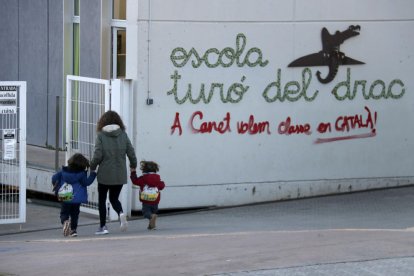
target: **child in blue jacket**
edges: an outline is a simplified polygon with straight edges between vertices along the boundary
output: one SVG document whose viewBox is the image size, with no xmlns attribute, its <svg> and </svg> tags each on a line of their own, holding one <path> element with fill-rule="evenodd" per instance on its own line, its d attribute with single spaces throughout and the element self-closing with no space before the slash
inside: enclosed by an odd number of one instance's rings
<svg viewBox="0 0 414 276">
<path fill-rule="evenodd" d="M 96 172 L 90 172 L 89 177 L 86 170 L 90 167 L 89 160 L 80 153 L 75 153 L 68 161 L 68 166 L 63 166 L 61 170 L 52 176 L 53 190 L 61 202 L 61 208 L 60 217 L 63 228 L 63 233 L 65 237 L 69 235 L 73 237 L 77 237 L 77 229 L 81 203 L 87 203 L 88 201 L 87 187 L 93 183 L 96 177 Z M 66 192 L 63 196 L 64 190 Z"/>
</svg>

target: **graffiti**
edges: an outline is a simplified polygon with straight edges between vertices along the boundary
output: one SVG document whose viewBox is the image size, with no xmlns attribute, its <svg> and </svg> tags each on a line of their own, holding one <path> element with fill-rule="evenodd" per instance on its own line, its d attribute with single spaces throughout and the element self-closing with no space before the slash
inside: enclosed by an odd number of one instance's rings
<svg viewBox="0 0 414 276">
<path fill-rule="evenodd" d="M 218 122 L 212 121 L 201 121 L 203 118 L 203 114 L 201 111 L 197 111 L 195 112 L 194 112 L 190 119 L 190 127 L 193 133 L 208 133 L 217 132 L 221 134 L 232 131 L 230 129 L 230 114 L 228 111 L 222 121 Z"/>
<path fill-rule="evenodd" d="M 247 71 L 241 76 L 232 80 L 216 81 L 206 84 L 200 78 L 198 87 L 193 83 L 185 83 L 182 79 L 182 74 L 176 69 L 170 76 L 172 83 L 172 88 L 166 92 L 168 96 L 172 96 L 177 104 L 181 105 L 185 103 L 196 104 L 210 104 L 215 94 L 220 97 L 221 102 L 225 104 L 237 104 L 241 102 L 248 91 L 261 91 L 262 98 L 268 103 L 281 102 L 295 102 L 302 99 L 308 102 L 314 101 L 319 94 L 319 90 L 311 91 L 312 81 L 312 71 L 307 67 L 302 69 L 302 77 L 300 81 L 292 80 L 282 83 L 282 69 L 276 69 L 276 79 L 264 85 L 255 81 L 256 87 L 251 87 L 252 84 L 247 84 Z M 257 47 L 253 47 L 247 50 L 247 38 L 242 32 L 236 35 L 235 47 L 226 47 L 220 50 L 216 48 L 209 48 L 203 54 L 193 47 L 189 51 L 182 47 L 175 47 L 170 54 L 170 60 L 175 68 L 181 68 L 187 65 L 197 69 L 204 65 L 209 68 L 251 67 L 266 67 L 270 62 L 264 58 L 263 51 Z M 388 85 L 382 80 L 375 80 L 369 87 L 366 80 L 355 80 L 351 92 L 351 69 L 347 67 L 347 79 L 336 84 L 331 92 L 337 100 L 342 101 L 346 99 L 353 100 L 360 89 L 365 100 L 400 99 L 405 93 L 405 84 L 399 79 L 393 79 Z M 291 63 L 288 67 L 303 66 L 329 65 L 329 60 L 334 59 L 329 55 L 333 51 L 339 51 L 339 45 L 346 39 L 358 34 L 359 28 L 352 26 L 345 31 L 330 35 L 325 28 L 322 32 L 325 36 L 326 44 L 321 52 L 302 57 Z M 341 65 L 364 64 L 344 55 L 336 66 Z M 336 75 L 337 68 L 330 68 L 328 75 L 323 81 L 332 81 Z M 205 74 L 205 70 L 200 73 Z M 320 78 L 320 74 L 316 74 Z"/>
<path fill-rule="evenodd" d="M 355 139 L 367 138 L 376 136 L 377 112 L 372 112 L 369 107 L 365 106 L 364 112 L 350 115 L 343 115 L 337 116 L 335 120 L 331 122 L 318 122 L 316 129 L 316 135 L 326 135 L 332 133 L 337 133 L 337 137 L 322 138 L 318 138 L 313 142 L 316 144 Z M 231 132 L 232 126 L 232 117 L 229 111 L 225 115 L 221 120 L 216 121 L 212 120 L 205 120 L 204 112 L 196 111 L 190 116 L 188 125 L 191 133 L 196 134 L 209 134 L 216 133 L 222 135 Z M 240 120 L 235 123 L 237 134 L 242 135 L 248 134 L 253 135 L 263 134 L 268 135 L 272 135 L 272 122 L 267 120 L 261 121 L 256 120 L 252 113 L 246 121 Z M 283 136 L 300 135 L 304 135 L 308 136 L 313 135 L 311 123 L 298 123 L 293 121 L 291 116 L 287 116 L 285 120 L 273 122 L 276 127 L 275 133 Z M 170 130 L 172 136 L 177 130 L 180 137 L 183 133 L 183 129 L 181 123 L 180 113 L 176 112 L 174 120 Z M 361 134 L 355 134 L 347 135 L 352 131 L 368 130 L 368 132 Z"/>
<path fill-rule="evenodd" d="M 341 136 L 329 138 L 319 138 L 315 140 L 315 144 L 347 140 L 355 139 L 368 138 L 376 136 L 377 112 L 371 113 L 371 111 L 366 105 L 364 108 L 367 114 L 361 114 L 338 116 L 335 122 L 335 130 L 338 132 L 349 132 L 354 130 L 363 129 L 369 129 L 369 132 L 361 134 L 353 135 Z M 332 131 L 331 123 L 320 123 L 317 129 L 319 133 L 327 133 Z"/>
<path fill-rule="evenodd" d="M 277 100 L 281 102 L 287 101 L 292 102 L 298 101 L 302 97 L 307 101 L 313 101 L 316 97 L 320 91 L 315 91 L 312 96 L 308 96 L 307 91 L 312 78 L 312 74 L 310 68 L 305 68 L 302 72 L 302 87 L 299 82 L 295 81 L 291 81 L 286 83 L 282 93 L 281 84 L 281 69 L 277 69 L 277 77 L 275 82 L 271 82 L 264 90 L 262 94 L 263 98 L 268 102 L 271 103 Z M 270 91 L 276 89 L 276 92 L 274 96 L 270 96 Z"/>
<path fill-rule="evenodd" d="M 346 81 L 339 82 L 334 88 L 332 92 L 336 99 L 341 101 L 347 99 L 353 100 L 354 99 L 359 87 L 361 88 L 362 94 L 365 100 L 372 99 L 378 100 L 382 98 L 385 99 L 391 98 L 394 99 L 398 99 L 402 97 L 405 93 L 405 89 L 404 84 L 401 80 L 397 79 L 392 80 L 389 84 L 387 90 L 386 87 L 387 87 L 384 81 L 380 80 L 376 80 L 371 84 L 368 92 L 366 92 L 367 80 L 355 80 L 351 94 L 351 71 L 349 67 L 347 70 L 347 77 Z M 339 93 L 341 88 L 345 88 L 342 97 Z M 399 88 L 394 89 L 394 86 L 399 86 Z M 398 93 L 394 90 L 398 89 Z"/>
<path fill-rule="evenodd" d="M 375 137 L 376 135 L 376 131 L 374 130 L 370 131 L 372 132 L 361 134 L 344 136 L 340 137 L 326 138 L 320 138 L 316 139 L 314 143 L 317 144 L 332 142 L 348 140 L 359 139 Z"/>
<path fill-rule="evenodd" d="M 181 137 L 183 131 L 182 130 L 182 129 L 179 117 L 179 113 L 177 112 L 176 111 L 174 122 L 172 126 L 171 127 L 171 134 L 172 136 L 177 128 L 179 132 L 178 132 Z"/>
<path fill-rule="evenodd" d="M 375 124 L 377 119 L 377 112 L 374 113 L 374 119 L 372 118 L 370 109 L 367 107 L 365 107 L 365 111 L 366 110 L 368 114 L 366 119 L 364 120 L 363 116 L 362 114 L 358 114 L 351 116 L 339 116 L 336 121 L 335 124 L 335 129 L 338 131 L 345 131 L 349 132 L 352 129 L 369 128 L 374 129 Z"/>
<path fill-rule="evenodd" d="M 226 88 L 225 83 L 213 82 L 208 85 L 201 83 L 198 90 L 193 88 L 193 84 L 188 82 L 186 92 L 180 99 L 179 93 L 185 85 L 181 85 L 180 81 L 182 77 L 176 69 L 170 77 L 173 81 L 171 90 L 167 91 L 167 95 L 173 95 L 176 103 L 181 105 L 187 102 L 194 104 L 202 103 L 209 104 L 215 94 L 219 96 L 222 103 L 228 103 L 235 104 L 241 102 L 248 91 L 251 90 L 251 86 L 246 84 L 246 76 L 242 76 L 239 82 L 232 83 Z M 364 100 L 399 99 L 403 97 L 406 91 L 404 82 L 399 79 L 394 79 L 387 84 L 384 80 L 376 80 L 369 85 L 368 80 L 355 80 L 352 84 L 351 79 L 351 69 L 347 67 L 347 75 L 346 80 L 340 82 L 335 85 L 331 92 L 337 101 L 354 100 L 360 90 Z M 282 70 L 277 68 L 276 80 L 268 84 L 263 91 L 262 96 L 266 102 L 271 103 L 278 101 L 281 102 L 295 102 L 303 99 L 307 102 L 313 102 L 319 94 L 319 90 L 310 91 L 310 86 L 312 82 L 312 71 L 308 68 L 302 69 L 302 77 L 301 81 L 289 81 L 284 84 L 282 82 Z"/>
<path fill-rule="evenodd" d="M 173 48 L 169 57 L 174 68 L 171 77 L 170 89 L 166 92 L 178 105 L 187 104 L 206 104 L 217 103 L 237 105 L 247 98 L 251 100 L 254 92 L 268 104 L 304 102 L 310 103 L 315 101 L 320 93 L 317 88 L 321 87 L 320 83 L 329 83 L 335 79 L 339 65 L 347 65 L 364 64 L 363 62 L 349 58 L 339 51 L 339 46 L 346 40 L 359 34 L 360 26 L 350 26 L 347 30 L 330 35 L 325 27 L 322 31 L 323 50 L 319 52 L 299 58 L 287 67 L 320 66 L 329 66 L 329 74 L 323 79 L 318 70 L 315 79 L 311 69 L 307 67 L 303 68 L 299 79 L 286 79 L 286 76 L 292 76 L 291 72 L 285 72 L 280 68 L 276 68 L 274 79 L 267 81 L 259 76 L 264 70 L 268 70 L 269 61 L 264 56 L 262 49 L 255 47 L 248 47 L 247 38 L 243 33 L 237 34 L 234 46 L 228 46 L 220 49 L 212 47 L 202 51 L 193 47 L 189 48 L 179 47 Z M 207 113 L 198 110 L 194 112 L 187 118 L 188 122 L 187 128 L 183 128 L 181 114 L 176 112 L 170 128 L 171 134 L 181 136 L 187 131 L 191 134 L 208 135 L 216 134 L 221 135 L 269 135 L 282 137 L 309 136 L 319 136 L 314 139 L 314 144 L 318 144 L 375 137 L 377 133 L 377 112 L 365 106 L 362 112 L 355 114 L 337 116 L 331 120 L 322 120 L 318 122 L 300 122 L 291 114 L 269 120 L 260 120 L 253 114 L 241 119 L 236 118 L 229 112 L 224 112 L 223 117 L 210 119 Z M 385 81 L 380 79 L 372 80 L 352 78 L 351 73 L 351 68 L 346 68 L 346 77 L 331 86 L 323 86 L 336 101 L 348 101 L 362 100 L 369 101 L 392 100 L 400 99 L 405 95 L 406 89 L 404 82 L 398 78 Z M 215 74 L 220 80 L 205 82 L 202 78 L 209 70 L 215 68 L 228 71 L 232 68 L 236 69 L 241 75 L 235 77 L 231 74 Z M 179 70 L 186 66 L 193 71 L 188 79 L 197 81 L 197 85 L 186 78 Z M 250 78 L 252 72 L 255 67 L 254 77 Z M 200 72 L 200 78 L 194 75 Z"/>
<path fill-rule="evenodd" d="M 287 117 L 287 119 L 279 124 L 278 129 L 278 133 L 283 135 L 299 134 L 303 133 L 307 135 L 310 135 L 311 133 L 310 129 L 311 129 L 310 125 L 308 123 L 302 124 L 292 125 L 291 122 L 291 118 L 289 117 Z"/>
<path fill-rule="evenodd" d="M 181 76 L 176 69 L 173 75 L 171 75 L 171 79 L 174 81 L 173 86 L 171 90 L 167 92 L 167 95 L 174 95 L 174 98 L 177 104 L 182 104 L 189 100 L 192 104 L 196 104 L 202 101 L 206 104 L 210 103 L 210 102 L 216 90 L 220 94 L 220 98 L 223 103 L 236 103 L 240 102 L 243 98 L 244 94 L 249 90 L 249 86 L 244 86 L 243 83 L 246 78 L 243 76 L 238 84 L 238 82 L 234 83 L 225 91 L 223 83 L 211 83 L 209 91 L 206 96 L 206 85 L 202 82 L 200 88 L 198 97 L 193 98 L 193 95 L 198 92 L 193 91 L 192 84 L 187 84 L 187 92 L 183 98 L 179 99 L 178 92 L 178 83 L 181 78 Z"/>
<path fill-rule="evenodd" d="M 238 122 L 237 123 L 237 130 L 239 134 L 243 134 L 247 133 L 252 135 L 256 134 L 263 133 L 271 134 L 270 129 L 270 123 L 267 121 L 259 122 L 255 122 L 254 114 L 249 116 L 249 120 L 247 123 L 242 121 Z"/>
<path fill-rule="evenodd" d="M 191 58 L 191 66 L 194 68 L 198 68 L 204 63 L 209 68 L 215 68 L 219 66 L 226 68 L 230 67 L 235 64 L 239 67 L 242 67 L 246 65 L 249 67 L 254 67 L 258 65 L 263 68 L 268 64 L 268 60 L 263 60 L 263 54 L 260 48 L 254 47 L 250 49 L 244 55 L 245 48 L 247 43 L 247 39 L 245 35 L 240 32 L 236 37 L 236 48 L 227 47 L 221 50 L 221 51 L 216 48 L 211 48 L 205 51 L 204 55 L 200 55 L 194 47 L 190 51 L 186 51 L 183 47 L 178 47 L 173 49 L 170 56 L 170 59 L 174 66 L 178 68 L 184 67 Z M 214 62 L 210 61 L 215 58 Z"/>
</svg>

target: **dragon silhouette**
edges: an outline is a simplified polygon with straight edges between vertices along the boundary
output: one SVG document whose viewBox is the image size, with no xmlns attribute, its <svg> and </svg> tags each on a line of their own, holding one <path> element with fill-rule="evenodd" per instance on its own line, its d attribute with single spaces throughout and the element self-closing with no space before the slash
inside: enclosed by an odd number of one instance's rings
<svg viewBox="0 0 414 276">
<path fill-rule="evenodd" d="M 321 78 L 321 72 L 317 71 L 316 75 L 320 83 L 330 83 L 335 77 L 340 65 L 347 65 L 364 64 L 366 63 L 347 57 L 344 53 L 340 51 L 340 45 L 346 40 L 359 34 L 361 27 L 358 25 L 351 25 L 344 31 L 336 31 L 335 34 L 330 34 L 328 30 L 324 27 L 321 32 L 322 44 L 322 51 L 304 56 L 297 59 L 290 63 L 287 67 L 325 66 L 328 66 L 329 72 L 325 78 Z"/>
</svg>

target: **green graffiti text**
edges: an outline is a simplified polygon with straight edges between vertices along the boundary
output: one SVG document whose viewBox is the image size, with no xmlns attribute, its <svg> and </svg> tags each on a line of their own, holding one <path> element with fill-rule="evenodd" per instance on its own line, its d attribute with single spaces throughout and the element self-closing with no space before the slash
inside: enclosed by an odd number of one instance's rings
<svg viewBox="0 0 414 276">
<path fill-rule="evenodd" d="M 347 77 L 346 81 L 339 82 L 334 88 L 332 92 L 336 99 L 341 101 L 347 99 L 353 100 L 355 97 L 360 87 L 365 100 L 372 99 L 378 100 L 382 98 L 385 99 L 391 98 L 394 99 L 398 99 L 402 97 L 405 93 L 405 88 L 404 84 L 401 80 L 397 79 L 392 80 L 387 87 L 384 81 L 380 80 L 374 81 L 369 87 L 369 89 L 365 89 L 368 87 L 366 80 L 355 80 L 352 91 L 351 93 L 351 69 L 347 67 Z M 342 95 L 339 93 L 342 92 Z"/>
<path fill-rule="evenodd" d="M 244 54 L 247 42 L 246 35 L 239 33 L 236 38 L 236 48 L 229 47 L 219 50 L 216 48 L 211 48 L 207 50 L 201 56 L 199 53 L 194 47 L 188 51 L 181 47 L 174 48 L 171 53 L 170 59 L 174 66 L 179 68 L 184 67 L 190 59 L 193 68 L 199 68 L 204 63 L 209 68 L 215 68 L 220 66 L 225 68 L 230 67 L 235 64 L 239 67 L 247 66 L 250 67 L 254 67 L 258 65 L 261 67 L 265 67 L 269 63 L 268 60 L 263 60 L 262 50 L 256 47 L 251 48 Z"/>
<path fill-rule="evenodd" d="M 302 85 L 297 81 L 291 81 L 286 83 L 282 91 L 281 78 L 281 69 L 277 69 L 277 74 L 276 81 L 269 83 L 262 94 L 265 100 L 270 103 L 278 100 L 283 103 L 286 100 L 290 102 L 294 102 L 298 101 L 302 97 L 307 101 L 313 101 L 316 97 L 320 91 L 316 90 L 312 95 L 309 96 L 307 91 L 312 78 L 312 71 L 308 68 L 304 68 L 302 72 Z M 275 91 L 274 95 L 270 95 L 272 90 L 276 90 Z"/>
<path fill-rule="evenodd" d="M 181 78 L 181 76 L 176 69 L 171 77 L 170 77 L 173 81 L 173 86 L 171 90 L 167 92 L 167 95 L 174 95 L 174 98 L 177 104 L 182 104 L 188 101 L 195 105 L 201 101 L 206 104 L 210 103 L 210 102 L 216 90 L 220 94 L 220 98 L 223 103 L 236 103 L 240 102 L 243 98 L 244 94 L 248 91 L 249 87 L 242 84 L 246 80 L 245 76 L 242 77 L 240 82 L 233 83 L 226 91 L 223 83 L 211 83 L 210 88 L 208 92 L 206 92 L 206 85 L 203 83 L 201 83 L 199 91 L 196 91 L 191 83 L 187 84 L 187 91 L 185 95 L 180 99 L 178 95 L 179 87 L 179 81 Z M 194 97 L 197 92 L 198 96 Z"/>
</svg>

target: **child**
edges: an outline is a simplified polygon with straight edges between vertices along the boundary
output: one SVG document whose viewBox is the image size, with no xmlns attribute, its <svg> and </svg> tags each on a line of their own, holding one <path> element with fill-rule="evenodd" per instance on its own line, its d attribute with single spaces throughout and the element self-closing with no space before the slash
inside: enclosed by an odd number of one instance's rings
<svg viewBox="0 0 414 276">
<path fill-rule="evenodd" d="M 159 191 L 165 188 L 165 183 L 161 181 L 160 176 L 156 173 L 159 171 L 159 167 L 157 163 L 150 161 L 140 161 L 140 168 L 143 174 L 143 175 L 138 178 L 135 170 L 131 170 L 131 176 L 130 176 L 132 183 L 140 188 L 140 200 L 142 203 L 142 210 L 143 216 L 149 220 L 148 230 L 156 230 L 156 222 L 158 209 L 158 205 L 160 201 L 161 196 Z"/>
<path fill-rule="evenodd" d="M 58 197 L 60 202 L 62 200 L 61 207 L 60 217 L 63 228 L 63 235 L 75 237 L 77 236 L 77 229 L 81 203 L 87 203 L 88 196 L 86 187 L 92 184 L 96 177 L 96 173 L 92 171 L 88 177 L 87 170 L 90 167 L 88 159 L 79 153 L 75 153 L 68 161 L 68 167 L 63 166 L 61 170 L 52 176 L 52 184 L 54 185 L 53 190 Z M 63 190 L 68 190 L 67 194 L 63 195 Z"/>
</svg>

